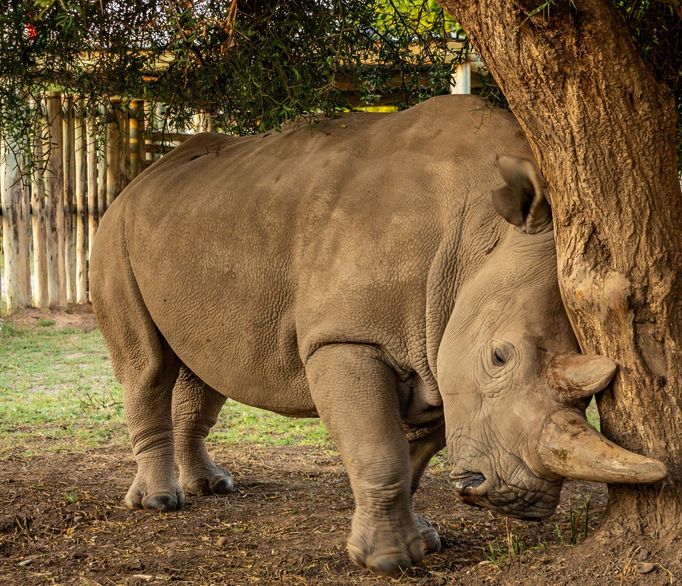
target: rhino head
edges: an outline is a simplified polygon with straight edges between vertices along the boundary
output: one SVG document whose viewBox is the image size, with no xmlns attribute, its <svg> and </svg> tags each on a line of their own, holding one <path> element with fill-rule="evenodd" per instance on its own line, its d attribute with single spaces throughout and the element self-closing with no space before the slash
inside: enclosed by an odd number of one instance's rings
<svg viewBox="0 0 682 586">
<path fill-rule="evenodd" d="M 613 444 L 588 425 L 583 414 L 590 396 L 607 387 L 616 371 L 616 364 L 607 357 L 581 355 L 560 296 L 556 271 L 556 258 L 550 207 L 544 195 L 544 182 L 531 161 L 501 156 L 497 163 L 507 186 L 493 193 L 493 204 L 498 213 L 513 226 L 475 275 L 460 289 L 438 351 L 437 376 L 445 413 L 448 448 L 455 488 L 465 502 L 524 518 L 544 518 L 555 510 L 564 478 L 623 483 L 655 482 L 665 477 L 667 471 L 662 463 L 627 451 Z"/>
</svg>

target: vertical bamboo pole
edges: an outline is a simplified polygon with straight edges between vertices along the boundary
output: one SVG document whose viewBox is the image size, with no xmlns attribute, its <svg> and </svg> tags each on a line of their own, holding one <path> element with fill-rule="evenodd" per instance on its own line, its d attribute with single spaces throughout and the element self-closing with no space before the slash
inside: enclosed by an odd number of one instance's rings
<svg viewBox="0 0 682 586">
<path fill-rule="evenodd" d="M 55 306 L 61 308 L 66 307 L 66 284 L 64 258 L 64 243 L 63 236 L 64 228 L 62 151 L 63 143 L 61 117 L 61 96 L 57 93 L 53 93 L 48 97 L 47 104 L 48 123 L 50 127 L 49 154 L 47 165 L 46 182 L 47 210 L 49 214 L 49 223 L 47 227 L 48 257 L 48 279 L 49 301 L 51 307 Z"/>
<path fill-rule="evenodd" d="M 144 160 L 150 164 L 154 159 L 152 150 L 154 142 L 153 139 L 153 134 L 155 130 L 154 117 L 154 111 L 155 113 L 154 104 L 150 101 L 146 100 L 144 103 L 144 116 L 146 120 L 146 129 L 144 145 Z"/>
<path fill-rule="evenodd" d="M 106 166 L 107 171 L 106 184 L 106 194 L 107 208 L 112 204 L 119 191 L 119 158 L 118 153 L 120 149 L 121 136 L 118 125 L 117 119 L 113 110 L 108 113 L 107 127 L 106 152 L 107 165 Z"/>
<path fill-rule="evenodd" d="M 43 175 L 45 191 L 45 236 L 47 267 L 48 291 L 48 307 L 55 307 L 58 302 L 58 282 L 56 228 L 54 205 L 54 182 L 49 169 L 49 161 L 52 148 L 52 143 L 50 119 L 48 107 L 50 99 L 46 99 L 44 109 L 46 115 L 44 119 L 44 128 L 43 159 L 45 163 L 45 169 Z"/>
<path fill-rule="evenodd" d="M 212 132 L 212 121 L 211 117 L 207 112 L 203 111 L 198 111 L 193 117 L 193 124 L 196 132 Z"/>
<path fill-rule="evenodd" d="M 73 210 L 74 168 L 74 153 L 73 100 L 71 96 L 64 96 L 62 104 L 63 108 L 62 123 L 63 149 L 63 186 L 64 200 L 63 204 L 64 212 L 64 255 L 66 283 L 66 294 L 67 302 L 74 303 L 76 299 L 76 265 L 75 258 Z"/>
<path fill-rule="evenodd" d="M 25 151 L 28 147 L 29 143 L 24 136 L 21 155 L 19 153 L 18 166 L 20 177 L 18 189 L 19 200 L 17 221 L 19 253 L 18 255 L 20 290 L 20 306 L 26 306 L 31 303 L 31 242 L 30 196 L 29 185 L 24 173 L 25 169 Z"/>
<path fill-rule="evenodd" d="M 42 167 L 44 152 L 43 146 L 45 126 L 39 122 L 34 140 L 34 164 L 32 172 L 31 207 L 31 214 L 33 249 L 33 265 L 35 278 L 33 292 L 33 302 L 39 309 L 47 309 L 49 305 L 46 242 L 45 209 L 45 186 Z M 36 104 L 36 108 L 41 108 L 40 104 Z"/>
<path fill-rule="evenodd" d="M 146 158 L 146 137 L 145 130 L 146 126 L 145 117 L 145 103 L 139 99 L 137 112 L 138 114 L 138 175 L 142 170 Z"/>
<path fill-rule="evenodd" d="M 106 210 L 107 202 L 107 145 L 106 147 L 107 135 L 106 129 L 103 133 L 98 132 L 101 141 L 97 149 L 97 194 L 98 216 L 98 221 L 100 221 Z M 98 114 L 102 120 L 106 120 L 106 109 L 99 109 Z M 102 128 L 98 124 L 97 128 Z"/>
<path fill-rule="evenodd" d="M 7 145 L 8 139 L 7 136 L 0 146 L 0 204 L 2 211 L 2 233 L 3 255 L 5 275 L 4 302 L 4 309 L 7 314 L 11 314 L 19 307 L 26 304 L 27 300 L 22 298 L 21 278 L 19 264 L 19 240 L 18 211 L 22 197 L 21 175 L 18 160 L 12 144 Z"/>
<path fill-rule="evenodd" d="M 0 136 L 0 256 L 4 256 L 4 247 L 3 242 L 5 229 L 4 231 L 3 227 L 4 216 L 2 212 L 3 171 L 2 164 L 2 136 Z M 5 279 L 4 272 L 6 272 L 6 268 L 4 260 L 0 264 L 0 315 L 1 317 L 4 311 L 3 304 L 4 295 L 3 291 L 4 289 L 3 280 Z"/>
<path fill-rule="evenodd" d="M 85 213 L 86 207 L 87 174 L 86 151 L 87 135 L 82 111 L 78 107 L 75 112 L 74 127 L 75 185 L 75 191 L 74 195 L 76 212 L 76 303 L 87 303 L 88 299 L 87 278 L 87 250 Z"/>
<path fill-rule="evenodd" d="M 139 172 L 139 133 L 138 118 L 139 100 L 132 100 L 129 107 L 129 113 L 128 117 L 129 123 L 129 181 L 135 178 Z"/>
<path fill-rule="evenodd" d="M 95 119 L 92 113 L 86 119 L 87 141 L 87 197 L 88 219 L 88 259 L 90 258 L 93 242 L 97 227 L 97 171 L 96 128 Z"/>
<path fill-rule="evenodd" d="M 156 103 L 153 110 L 154 128 L 159 132 L 163 134 L 165 139 L 165 128 L 164 119 L 162 111 L 162 104 Z M 157 160 L 160 159 L 163 153 L 162 150 L 158 151 L 154 150 L 153 155 L 153 160 Z M 164 144 L 164 140 L 158 141 L 162 146 Z M 155 139 L 152 144 L 156 145 L 157 142 Z"/>
<path fill-rule="evenodd" d="M 0 287 L 3 293 L 0 305 L 0 309 L 7 314 L 13 313 L 17 307 L 17 292 L 18 270 L 16 255 L 18 247 L 18 241 L 15 246 L 14 231 L 14 223 L 11 186 L 13 182 L 11 164 L 12 156 L 5 144 L 6 137 L 0 137 L 0 207 L 2 214 L 2 245 L 4 276 L 4 287 Z"/>
<path fill-rule="evenodd" d="M 119 106 L 115 111 L 120 134 L 119 153 L 118 151 L 119 163 L 118 192 L 115 195 L 117 196 L 129 182 L 129 175 L 128 154 L 130 149 L 129 138 L 129 125 L 128 106 L 127 102 L 121 101 Z"/>
</svg>

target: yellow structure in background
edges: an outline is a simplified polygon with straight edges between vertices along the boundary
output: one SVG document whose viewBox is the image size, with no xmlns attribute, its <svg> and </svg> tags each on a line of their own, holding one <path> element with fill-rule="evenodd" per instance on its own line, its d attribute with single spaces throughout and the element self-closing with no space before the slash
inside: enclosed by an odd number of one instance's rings
<svg viewBox="0 0 682 586">
<path fill-rule="evenodd" d="M 389 113 L 397 111 L 398 107 L 394 105 L 379 105 L 373 106 L 358 106 L 353 108 L 353 111 L 357 111 L 377 113 Z"/>
</svg>

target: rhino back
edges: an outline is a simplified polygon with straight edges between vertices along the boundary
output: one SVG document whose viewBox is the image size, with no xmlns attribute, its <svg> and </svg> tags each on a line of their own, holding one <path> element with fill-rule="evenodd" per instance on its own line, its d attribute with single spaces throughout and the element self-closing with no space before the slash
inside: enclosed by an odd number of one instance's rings
<svg viewBox="0 0 682 586">
<path fill-rule="evenodd" d="M 381 348 L 399 371 L 415 371 L 433 387 L 427 360 L 428 338 L 437 338 L 440 319 L 429 319 L 426 312 L 447 313 L 456 280 L 475 270 L 489 243 L 504 228 L 492 213 L 487 196 L 499 182 L 493 165 L 495 153 L 512 151 L 529 156 L 515 124 L 508 115 L 490 112 L 477 98 L 442 97 L 394 115 L 355 114 L 283 132 L 238 139 L 206 134 L 190 140 L 138 179 L 126 193 L 126 242 L 133 271 L 152 319 L 179 357 L 206 383 L 236 400 L 284 413 L 313 414 L 303 368 L 304 360 L 321 345 L 338 342 L 371 343 Z"/>
</svg>

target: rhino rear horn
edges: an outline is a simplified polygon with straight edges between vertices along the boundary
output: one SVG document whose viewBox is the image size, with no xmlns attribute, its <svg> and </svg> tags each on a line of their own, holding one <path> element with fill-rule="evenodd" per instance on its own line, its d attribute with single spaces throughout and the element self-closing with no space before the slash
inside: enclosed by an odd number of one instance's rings
<svg viewBox="0 0 682 586">
<path fill-rule="evenodd" d="M 568 401 L 572 401 L 592 396 L 607 387 L 616 372 L 617 366 L 615 362 L 609 358 L 597 355 L 583 355 L 575 353 L 556 355 L 551 362 L 547 373 L 548 383 Z"/>
<path fill-rule="evenodd" d="M 545 182 L 535 165 L 530 160 L 509 156 L 498 156 L 497 165 L 506 185 L 498 190 L 493 191 L 492 198 L 493 205 L 498 213 L 508 222 L 518 227 L 521 231 L 529 233 L 536 233 L 545 231 L 551 227 L 551 209 L 545 197 Z"/>
<path fill-rule="evenodd" d="M 590 426 L 582 415 L 574 411 L 562 409 L 552 414 L 544 424 L 539 440 L 537 451 L 538 456 L 543 465 L 553 473 L 565 478 L 612 483 L 652 483 L 664 479 L 667 474 L 666 466 L 661 462 L 626 450 L 610 441 Z"/>
</svg>

